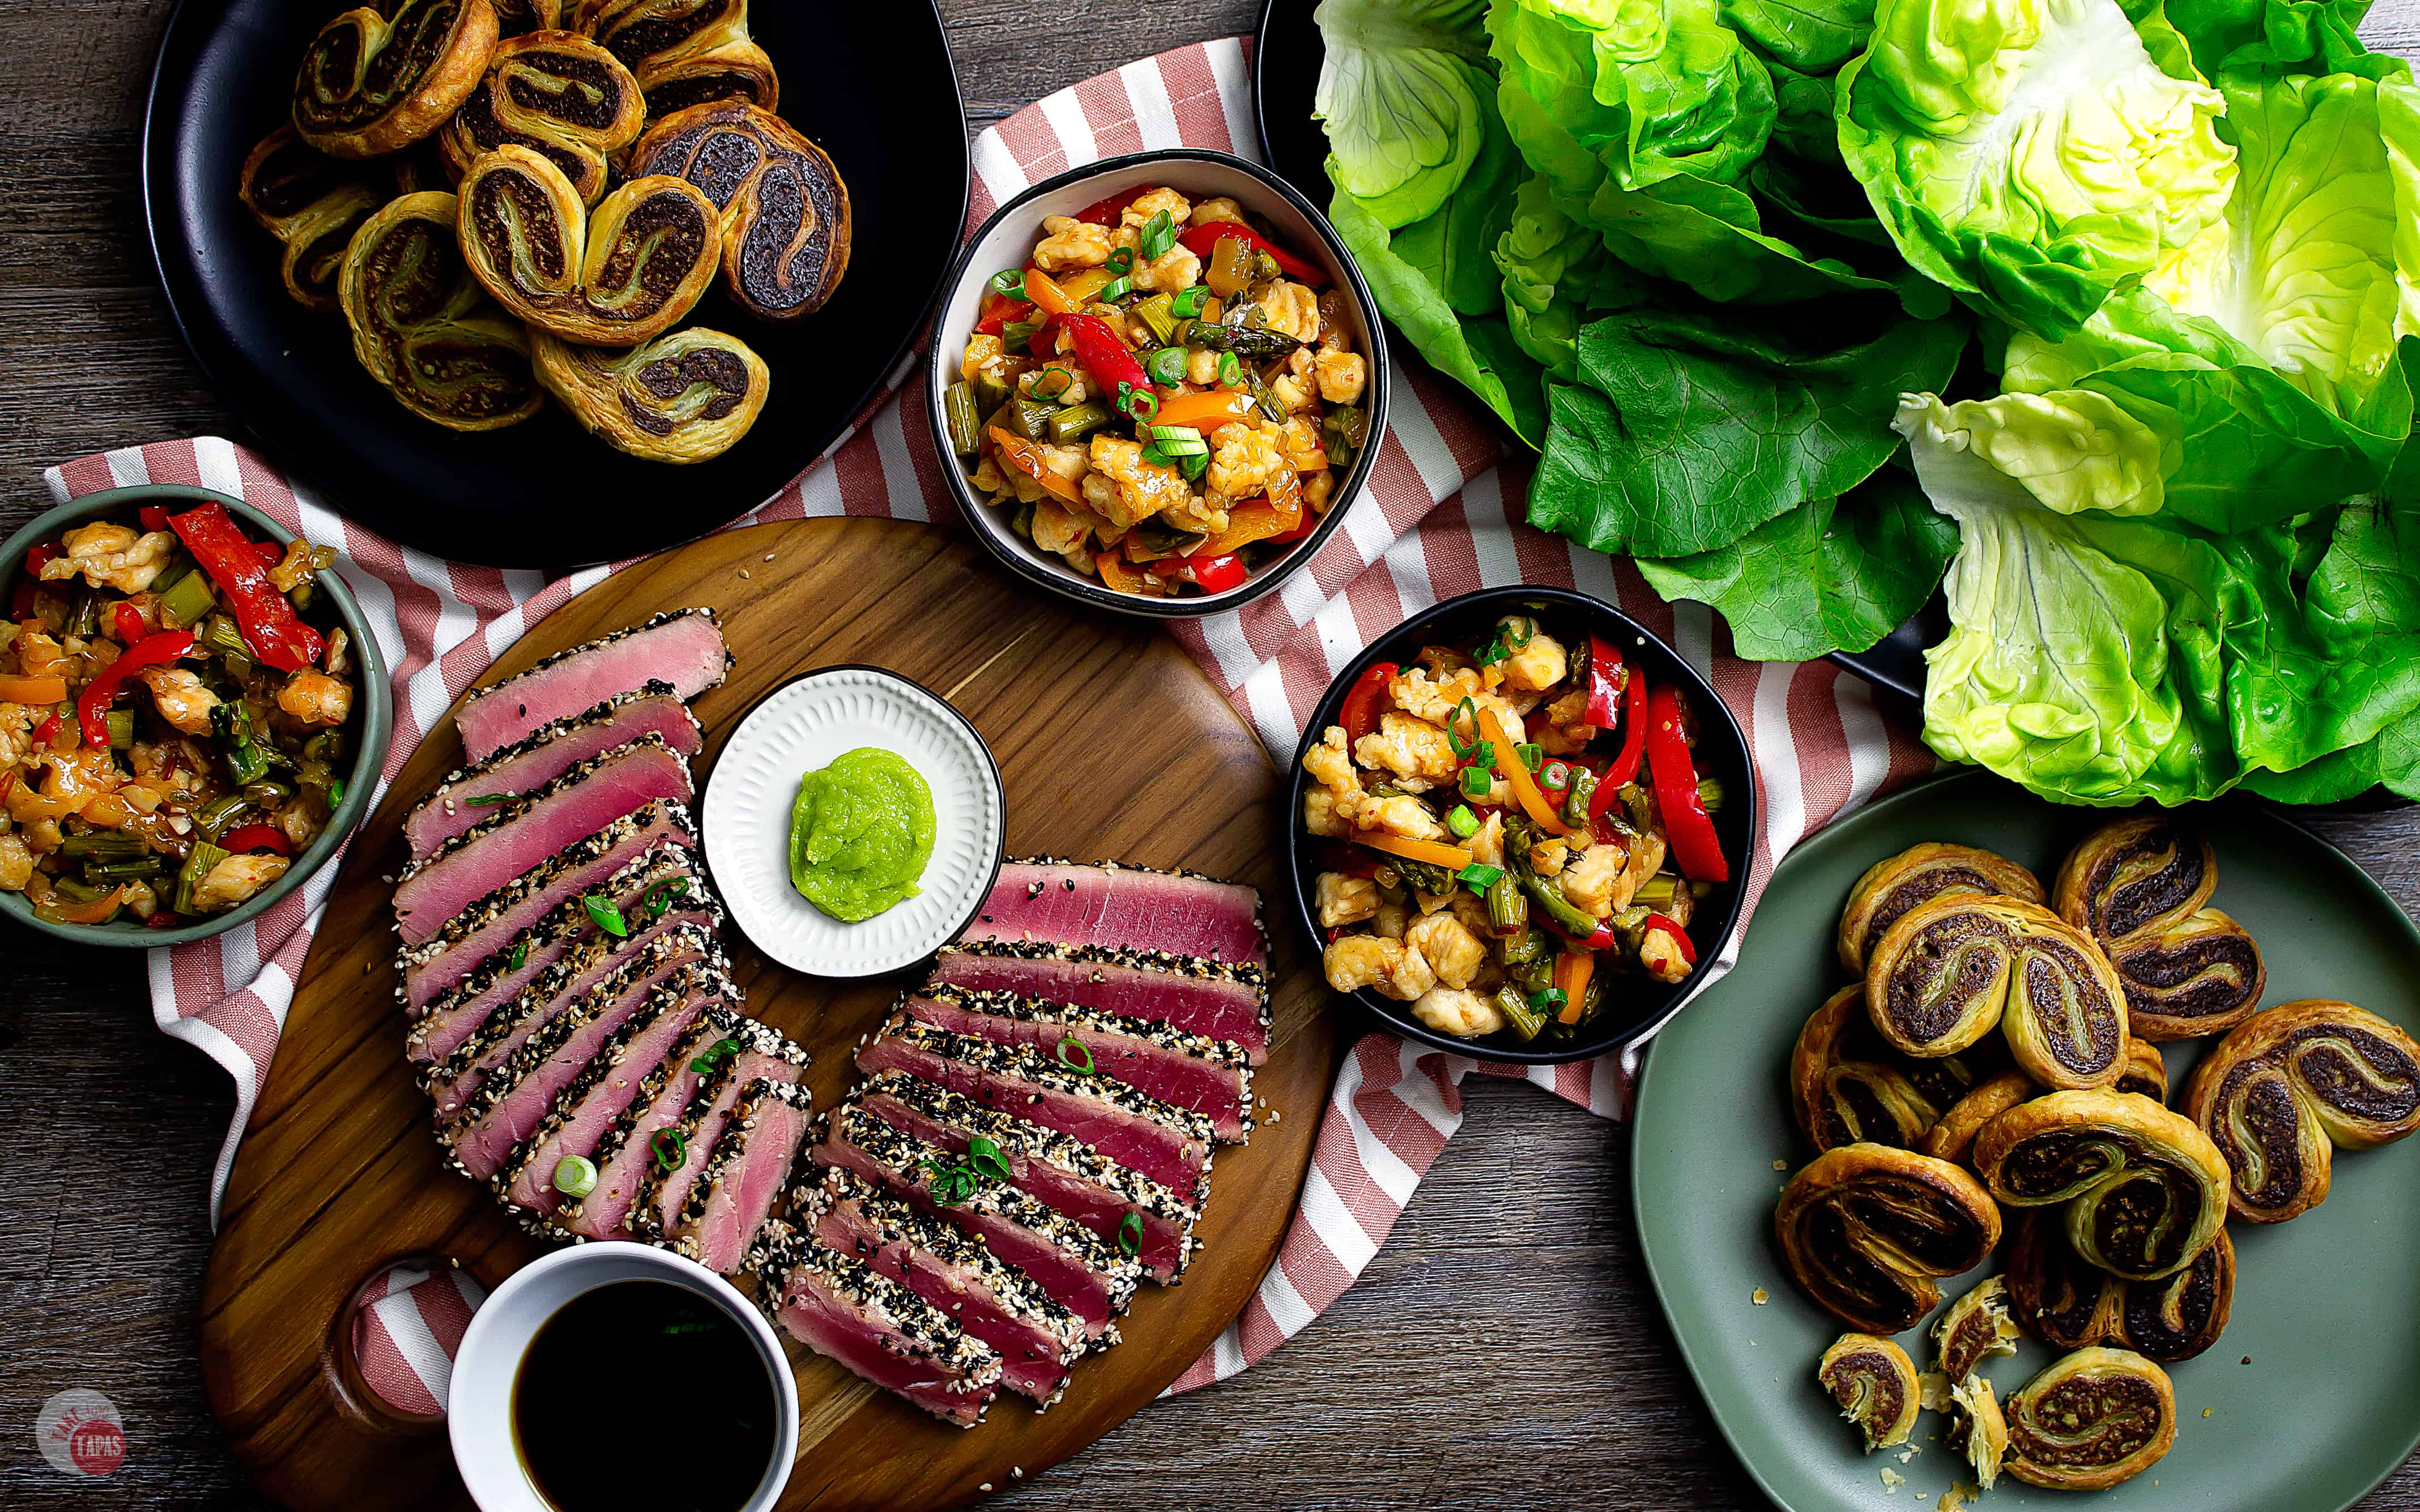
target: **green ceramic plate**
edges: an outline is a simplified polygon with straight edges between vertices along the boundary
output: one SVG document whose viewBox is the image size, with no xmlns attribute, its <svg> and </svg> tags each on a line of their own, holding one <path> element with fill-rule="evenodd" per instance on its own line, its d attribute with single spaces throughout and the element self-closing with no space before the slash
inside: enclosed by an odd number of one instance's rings
<svg viewBox="0 0 2420 1512">
<path fill-rule="evenodd" d="M 1982 845 L 2030 867 L 2048 883 L 2071 843 L 2106 816 L 2044 805 L 1989 777 L 1962 773 L 1881 802 L 1815 839 L 1780 867 L 1745 937 L 1738 967 L 1663 1031 L 1645 1065 L 1635 1120 L 1634 1200 L 1649 1272 L 1687 1363 L 1721 1429 L 1766 1493 L 1791 1512 L 1921 1512 L 1962 1476 L 1962 1464 L 1936 1443 L 1947 1420 L 1927 1412 L 1911 1441 L 1920 1451 L 1905 1465 L 1895 1449 L 1867 1457 L 1811 1374 L 1819 1353 L 1842 1330 L 1792 1288 L 1771 1236 L 1771 1214 L 1786 1172 L 1810 1158 L 1787 1112 L 1783 1068 L 1803 1019 L 1843 980 L 1832 941 L 1847 891 L 1870 863 L 1929 839 Z M 1988 1512 L 2025 1508 L 2258 1508 L 2265 1512 L 2337 1512 L 2358 1500 L 2420 1444 L 2420 1295 L 2409 1281 L 2420 1247 L 2420 1140 L 2338 1157 L 2325 1204 L 2283 1226 L 2230 1225 L 2240 1261 L 2230 1324 L 2215 1348 L 2171 1367 L 2181 1424 L 2174 1449 L 2146 1475 L 2096 1498 L 2034 1489 L 2005 1478 L 1981 1502 Z M 2420 929 L 2340 852 L 2263 809 L 2226 803 L 2193 813 L 2219 858 L 2216 903 L 2247 927 L 2267 956 L 2269 1004 L 2307 997 L 2344 998 L 2414 1029 L 2420 1023 Z M 1986 1369 L 2002 1399 L 2056 1356 L 2028 1338 L 2016 1358 L 1993 1360 Z M 2166 1046 L 2172 1085 L 2179 1087 L 2207 1041 Z M 1922 1369 L 1931 1365 L 1929 1337 L 1915 1330 L 1900 1338 Z M 1943 1283 L 1950 1299 L 1992 1271 Z M 1909 1483 L 1886 1494 L 1885 1468 Z"/>
</svg>

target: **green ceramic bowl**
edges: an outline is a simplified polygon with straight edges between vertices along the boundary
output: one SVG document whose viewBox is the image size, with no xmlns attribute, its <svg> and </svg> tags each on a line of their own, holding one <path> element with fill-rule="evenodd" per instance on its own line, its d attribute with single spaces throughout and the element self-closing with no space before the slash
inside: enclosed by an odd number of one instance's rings
<svg viewBox="0 0 2420 1512">
<path fill-rule="evenodd" d="M 1641 1077 L 1634 1133 L 1633 1190 L 1644 1257 L 1683 1355 L 1721 1429 L 1762 1489 L 1790 1512 L 1920 1512 L 1971 1473 L 1936 1441 L 1947 1419 L 1924 1413 L 1905 1464 L 1898 1448 L 1867 1456 L 1813 1375 L 1817 1356 L 1843 1329 L 1792 1289 L 1772 1237 L 1772 1212 L 1786 1175 L 1810 1158 L 1788 1111 L 1783 1067 L 1803 1020 L 1844 978 L 1833 953 L 1836 924 L 1851 886 L 1871 862 L 1932 839 L 1988 847 L 2031 868 L 2047 884 L 2071 843 L 2109 816 L 2035 801 L 1998 779 L 1972 772 L 1942 779 L 1880 803 L 1817 837 L 1780 866 L 1743 940 L 1738 966 L 1655 1040 Z M 2339 1152 L 2325 1202 L 2285 1225 L 2228 1225 L 2239 1257 L 2230 1322 L 2212 1349 L 2170 1366 L 2180 1422 L 2173 1450 L 2135 1480 L 2096 1495 L 2038 1490 L 2005 1477 L 1979 1503 L 1985 1510 L 2257 1508 L 2263 1512 L 2337 1512 L 2359 1500 L 2420 1444 L 2420 1296 L 2408 1282 L 2420 1242 L 2420 1138 L 2372 1150 Z M 2348 857 L 2269 810 L 2233 801 L 2186 811 L 2216 851 L 2216 904 L 2247 927 L 2267 958 L 2266 1006 L 2311 996 L 2347 999 L 2412 1029 L 2420 1028 L 2420 929 Z M 2030 1339 L 1984 1368 L 2002 1400 L 2057 1355 Z M 2212 1041 L 2164 1046 L 2174 1088 Z M 1930 1335 L 1913 1329 L 1899 1338 L 1923 1369 L 1933 1364 Z M 1996 1260 L 1941 1288 L 1951 1300 L 1997 1269 Z M 1907 1479 L 1891 1497 L 1884 1471 Z"/>
<path fill-rule="evenodd" d="M 38 918 L 22 894 L 0 891 L 0 913 L 47 934 L 78 944 L 135 949 L 175 945 L 217 935 L 264 912 L 323 867 L 367 814 L 392 731 L 392 693 L 377 640 L 355 598 L 333 571 L 317 574 L 317 581 L 345 626 L 361 669 L 351 724 L 358 752 L 346 778 L 347 792 L 326 828 L 279 880 L 232 911 L 189 926 L 156 929 L 127 919 L 98 926 L 64 925 Z M 36 544 L 55 540 L 68 530 L 102 517 L 132 519 L 138 506 L 156 503 L 185 504 L 216 501 L 251 531 L 284 543 L 293 534 L 239 499 L 196 486 L 148 484 L 92 493 L 42 514 L 0 546 L 0 583 L 12 582 L 25 553 Z"/>
</svg>

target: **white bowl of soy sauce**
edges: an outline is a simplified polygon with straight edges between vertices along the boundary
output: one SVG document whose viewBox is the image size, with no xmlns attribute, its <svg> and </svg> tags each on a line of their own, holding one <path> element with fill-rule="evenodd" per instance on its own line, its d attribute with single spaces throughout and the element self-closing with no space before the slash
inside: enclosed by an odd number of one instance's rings
<svg viewBox="0 0 2420 1512">
<path fill-rule="evenodd" d="M 784 1488 L 798 1451 L 797 1385 L 783 1347 L 764 1316 L 724 1279 L 676 1255 L 643 1244 L 614 1242 L 561 1249 L 522 1269 L 493 1292 L 473 1318 L 456 1357 L 447 1406 L 449 1433 L 458 1471 L 481 1512 L 626 1512 L 630 1507 L 674 1505 L 707 1512 L 769 1512 Z M 643 1431 L 632 1431 L 631 1404 L 650 1400 L 678 1403 L 676 1411 L 647 1413 Z"/>
</svg>

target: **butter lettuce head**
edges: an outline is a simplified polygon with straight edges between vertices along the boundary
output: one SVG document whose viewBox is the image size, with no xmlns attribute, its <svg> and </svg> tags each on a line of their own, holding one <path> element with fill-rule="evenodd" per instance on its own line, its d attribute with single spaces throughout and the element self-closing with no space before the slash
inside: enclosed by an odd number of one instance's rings
<svg viewBox="0 0 2420 1512">
<path fill-rule="evenodd" d="M 1332 155 L 1331 174 L 1340 189 L 1360 201 L 1366 213 L 1390 229 L 1426 219 L 1460 187 L 1484 137 L 1481 102 L 1495 86 L 1482 68 L 1486 45 L 1481 24 L 1487 0 L 1323 0 L 1314 15 L 1326 48 L 1312 112 L 1326 126 Z"/>
<path fill-rule="evenodd" d="M 2137 23 L 2113 0 L 1880 0 L 1869 48 L 1840 70 L 1835 91 L 1841 152 L 1908 263 L 2012 326 L 2054 337 L 2073 333 L 2113 290 L 2136 281 L 2219 220 L 2234 180 L 2234 154 L 2214 130 L 2222 100 L 2194 69 L 2187 47 L 2153 8 Z"/>
</svg>

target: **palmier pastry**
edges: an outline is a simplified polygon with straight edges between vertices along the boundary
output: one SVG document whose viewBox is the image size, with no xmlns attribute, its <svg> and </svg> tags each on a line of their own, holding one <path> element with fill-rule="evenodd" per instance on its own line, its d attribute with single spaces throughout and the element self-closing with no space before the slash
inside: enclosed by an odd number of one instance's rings
<svg viewBox="0 0 2420 1512">
<path fill-rule="evenodd" d="M 324 25 L 306 49 L 295 84 L 291 119 L 304 141 L 320 150 L 343 158 L 366 158 L 396 152 L 434 133 L 463 103 L 481 80 L 499 38 L 497 16 L 489 0 L 403 0 L 391 19 L 367 7 L 348 11 Z"/>
<path fill-rule="evenodd" d="M 1925 1154 L 1957 1163 L 1966 1157 L 1978 1134 L 2002 1113 L 2040 1094 L 2041 1088 L 2022 1072 L 2009 1071 L 1985 1081 L 1957 1102 L 1933 1123 L 1917 1146 Z"/>
<path fill-rule="evenodd" d="M 405 408 L 439 424 L 462 431 L 494 429 L 525 420 L 544 405 L 545 396 L 531 372 L 524 329 L 494 308 L 466 267 L 457 241 L 455 195 L 429 192 L 401 196 L 370 217 L 353 237 L 345 258 L 338 292 L 358 360 Z"/>
<path fill-rule="evenodd" d="M 699 104 L 726 100 L 748 103 L 768 113 L 776 110 L 779 100 L 779 81 L 770 58 L 752 41 L 741 40 L 708 52 L 650 64 L 643 87 L 651 117 L 659 119 Z"/>
<path fill-rule="evenodd" d="M 761 318 L 789 318 L 814 313 L 829 300 L 846 270 L 853 225 L 847 191 L 830 157 L 778 117 L 737 100 L 694 106 L 655 122 L 631 151 L 628 173 L 678 175 L 694 184 L 721 208 L 724 284 L 736 300 Z"/>
<path fill-rule="evenodd" d="M 2129 1037 L 2118 1077 L 2109 1089 L 2114 1091 L 2134 1093 L 2163 1103 L 2166 1103 L 2169 1088 L 2165 1062 L 2157 1046 L 2138 1037 Z"/>
<path fill-rule="evenodd" d="M 2266 983 L 2261 953 L 2247 933 L 2223 911 L 2207 906 L 2216 881 L 2215 858 L 2208 843 L 2160 816 L 2118 820 L 2091 835 L 2068 856 L 2055 881 L 2055 905 L 2063 918 L 2098 939 L 2123 981 L 2134 1034 L 2159 1042 L 2225 1032 L 2254 1012 Z"/>
<path fill-rule="evenodd" d="M 1859 1333 L 1843 1334 L 1820 1358 L 1817 1376 L 1840 1407 L 1843 1417 L 1860 1427 L 1867 1452 L 1905 1443 L 1918 1415 L 1919 1396 L 1916 1368 L 1904 1350 L 1890 1338 Z"/>
<path fill-rule="evenodd" d="M 1993 1487 L 2002 1469 L 2010 1441 L 2007 1422 L 1991 1382 L 1982 1376 L 1970 1374 L 1949 1386 L 1950 1405 L 1955 1418 L 1945 1442 L 1945 1447 L 1965 1458 L 1975 1473 L 1978 1489 L 1988 1490 Z"/>
<path fill-rule="evenodd" d="M 1986 1278 L 1950 1305 L 1934 1324 L 1931 1332 L 1937 1350 L 1937 1368 L 1948 1382 L 1962 1382 L 1990 1358 L 2015 1354 L 2019 1328 L 2009 1311 L 2006 1282 L 1999 1275 Z"/>
<path fill-rule="evenodd" d="M 250 212 L 282 245 L 281 277 L 291 298 L 315 313 L 334 313 L 338 308 L 337 286 L 346 250 L 356 228 L 391 197 L 375 180 L 385 176 L 358 163 L 329 157 L 302 142 L 290 125 L 284 125 L 255 147 L 241 167 L 238 194 Z"/>
<path fill-rule="evenodd" d="M 2019 1105 L 1992 1121 L 1977 1138 L 1971 1155 L 1977 1172 L 1994 1199 L 2014 1207 L 2061 1205 L 2070 1242 L 2081 1257 L 2127 1279 L 2151 1280 L 2181 1269 L 2212 1241 L 2226 1214 L 2227 1166 L 2215 1146 L 2192 1121 L 2139 1095 L 2086 1090 L 2055 1092 Z"/>
<path fill-rule="evenodd" d="M 583 0 L 576 23 L 624 61 L 646 91 L 650 115 L 658 118 L 706 100 L 735 97 L 770 111 L 776 102 L 777 87 L 770 60 L 750 39 L 746 0 Z"/>
<path fill-rule="evenodd" d="M 2075 1254 L 2056 1221 L 2038 1210 L 2020 1212 L 2011 1222 L 2006 1276 L 2018 1323 L 2049 1345 L 2070 1349 L 2097 1344 L 2122 1345 L 2162 1362 L 2179 1362 L 2200 1354 L 2219 1340 L 2230 1315 L 2236 1253 L 2225 1229 L 2185 1268 L 2153 1281 L 2129 1281 L 2106 1274 Z"/>
<path fill-rule="evenodd" d="M 564 0 L 490 0 L 496 10 L 500 35 L 507 39 L 534 32 L 556 29 L 563 23 Z"/>
<path fill-rule="evenodd" d="M 2118 1485 L 2156 1464 L 2173 1443 L 2176 1430 L 2173 1385 L 2162 1367 L 2132 1350 L 2086 1347 L 2058 1360 L 2012 1395 L 2004 1406 L 2009 1445 L 2002 1468 L 2022 1482 L 2050 1489 L 2099 1490 Z"/>
<path fill-rule="evenodd" d="M 540 31 L 504 40 L 494 51 L 487 74 L 440 136 L 446 162 L 454 175 L 464 175 L 478 156 L 510 143 L 538 151 L 561 169 L 583 203 L 595 205 L 608 184 L 607 156 L 635 141 L 645 122 L 646 107 L 634 79 L 619 60 L 589 39 L 565 31 Z"/>
<path fill-rule="evenodd" d="M 1853 974 L 1863 975 L 1872 949 L 1897 919 L 1916 905 L 1942 895 L 2004 896 L 2045 905 L 2049 895 L 2031 872 L 1986 850 L 1947 843 L 1927 841 L 1877 863 L 1863 874 L 1852 889 L 1839 924 L 1837 947 L 1841 964 Z"/>
<path fill-rule="evenodd" d="M 1857 1144 L 1825 1152 L 1798 1172 L 1784 1188 L 1775 1217 L 1779 1246 L 1793 1281 L 1818 1305 L 1854 1329 L 1885 1335 L 1903 1331 L 1921 1319 L 1939 1301 L 1938 1278 L 1961 1273 L 1980 1263 L 2000 1238 L 2000 1216 L 1988 1193 L 1966 1172 L 1943 1161 L 1879 1145 Z"/>
<path fill-rule="evenodd" d="M 2323 1201 L 2330 1185 L 2333 1148 L 2365 1149 L 2404 1137 L 2420 1125 L 2420 1046 L 2398 1026 L 2348 1003 L 2318 999 L 2285 1004 L 2257 1014 L 2228 1034 L 2196 1067 L 2184 1091 L 2183 1109 L 2220 1149 L 2231 1172 L 2229 1201 L 2233 1213 L 2250 1222 L 2273 1223 L 2292 1218 Z"/>
<path fill-rule="evenodd" d="M 2007 898 L 1945 894 L 1910 909 L 1885 933 L 1869 961 L 1866 987 L 1869 1016 L 1884 1039 L 1905 1055 L 1927 1057 L 1957 1053 L 1999 1026 L 2018 1069 L 2047 1088 L 2069 1089 L 2105 1086 L 2117 1077 L 2128 1030 L 2125 1003 L 2114 971 L 2090 939 L 2040 906 Z"/>
<path fill-rule="evenodd" d="M 703 328 L 687 328 L 627 351 L 575 346 L 539 331 L 531 333 L 537 378 L 583 427 L 623 452 L 648 460 L 672 463 L 700 462 L 722 454 L 747 432 L 764 407 L 769 388 L 769 372 L 759 356 L 738 339 Z"/>
<path fill-rule="evenodd" d="M 605 197 L 591 213 L 570 182 L 548 157 L 510 144 L 474 161 L 459 187 L 458 233 L 473 273 L 505 310 L 535 328 L 578 344 L 628 347 L 649 341 L 684 319 L 712 281 L 717 259 L 714 208 L 695 187 L 668 175 L 633 178 Z"/>
<path fill-rule="evenodd" d="M 1809 1017 L 1794 1044 L 1790 1069 L 1791 1090 L 1800 1128 L 1819 1152 L 1861 1142 L 1913 1149 L 1933 1123 L 1938 1111 L 1894 1062 L 1898 1059 L 1875 1036 L 1866 1017 L 1862 986 L 1853 984 L 1837 993 Z"/>
</svg>

